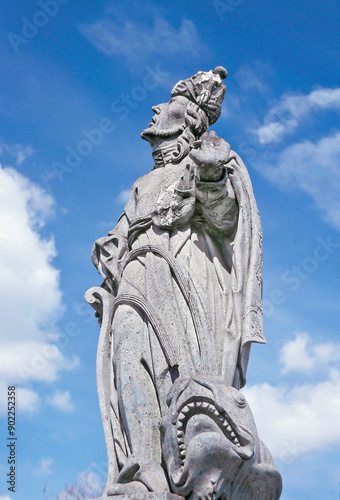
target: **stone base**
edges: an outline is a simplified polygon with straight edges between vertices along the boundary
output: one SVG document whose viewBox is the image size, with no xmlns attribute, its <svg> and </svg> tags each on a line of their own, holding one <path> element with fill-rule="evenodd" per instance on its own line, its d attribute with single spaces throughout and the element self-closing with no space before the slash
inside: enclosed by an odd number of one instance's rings
<svg viewBox="0 0 340 500">
<path fill-rule="evenodd" d="M 184 500 L 184 498 L 171 493 L 165 492 L 158 493 L 152 492 L 144 493 L 129 494 L 105 497 L 101 497 L 89 499 L 90 500 Z"/>
</svg>

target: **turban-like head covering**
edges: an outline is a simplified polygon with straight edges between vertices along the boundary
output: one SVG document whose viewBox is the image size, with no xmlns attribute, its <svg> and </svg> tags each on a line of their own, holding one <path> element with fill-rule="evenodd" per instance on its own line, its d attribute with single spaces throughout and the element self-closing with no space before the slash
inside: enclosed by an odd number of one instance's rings
<svg viewBox="0 0 340 500">
<path fill-rule="evenodd" d="M 226 86 L 223 84 L 223 80 L 228 76 L 227 70 L 221 66 L 207 72 L 200 71 L 190 78 L 178 82 L 172 90 L 171 95 L 173 97 L 180 95 L 185 97 L 196 104 L 204 111 L 208 118 L 210 126 L 211 125 L 216 122 L 221 113 L 221 108 L 225 93 Z"/>
</svg>

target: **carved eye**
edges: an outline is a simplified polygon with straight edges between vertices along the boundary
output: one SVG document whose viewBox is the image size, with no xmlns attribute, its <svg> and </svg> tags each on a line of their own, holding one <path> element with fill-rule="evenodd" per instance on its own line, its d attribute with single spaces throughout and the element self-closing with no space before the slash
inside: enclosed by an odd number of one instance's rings
<svg viewBox="0 0 340 500">
<path fill-rule="evenodd" d="M 235 402 L 236 402 L 238 406 L 243 407 L 247 406 L 246 405 L 246 400 L 244 396 L 240 393 L 238 393 L 238 394 L 234 396 Z"/>
</svg>

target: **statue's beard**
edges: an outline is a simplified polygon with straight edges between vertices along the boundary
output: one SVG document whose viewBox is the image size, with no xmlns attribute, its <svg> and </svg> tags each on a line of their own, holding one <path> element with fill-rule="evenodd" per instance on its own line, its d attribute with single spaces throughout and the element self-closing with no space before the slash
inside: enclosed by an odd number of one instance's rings
<svg viewBox="0 0 340 500">
<path fill-rule="evenodd" d="M 151 127 L 148 128 L 142 131 L 141 135 L 142 139 L 149 141 L 150 139 L 157 138 L 165 138 L 163 139 L 175 137 L 182 133 L 185 129 L 185 125 L 180 125 L 182 126 L 178 126 L 163 130 L 157 128 L 157 126 Z"/>
</svg>

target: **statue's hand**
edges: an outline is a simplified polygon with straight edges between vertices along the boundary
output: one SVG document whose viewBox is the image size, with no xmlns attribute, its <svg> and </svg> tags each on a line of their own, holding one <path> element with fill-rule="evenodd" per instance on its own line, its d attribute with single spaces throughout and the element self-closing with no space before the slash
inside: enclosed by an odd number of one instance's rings
<svg viewBox="0 0 340 500">
<path fill-rule="evenodd" d="M 201 137 L 201 139 L 195 143 L 195 149 L 192 149 L 189 155 L 196 165 L 199 179 L 203 181 L 216 181 L 220 180 L 223 174 L 223 169 L 229 160 L 230 150 L 230 145 L 221 138 L 217 137 L 215 132 L 205 132 Z"/>
</svg>

